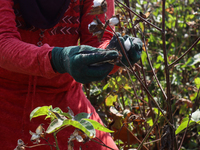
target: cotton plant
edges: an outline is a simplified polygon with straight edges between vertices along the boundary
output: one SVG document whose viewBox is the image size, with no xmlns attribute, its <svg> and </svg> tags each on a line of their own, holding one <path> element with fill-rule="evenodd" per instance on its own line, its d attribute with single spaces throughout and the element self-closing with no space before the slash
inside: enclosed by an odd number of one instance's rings
<svg viewBox="0 0 200 150">
<path fill-rule="evenodd" d="M 35 133 L 31 131 L 29 131 L 30 135 L 32 135 L 31 140 L 33 143 L 33 144 L 37 144 L 40 143 L 40 138 L 45 136 L 44 127 L 43 129 L 42 124 L 40 124 L 37 128 L 35 132 Z"/>
<path fill-rule="evenodd" d="M 113 26 L 118 25 L 120 21 L 119 22 L 119 17 L 115 16 L 111 17 L 110 19 L 106 20 L 105 24 L 104 24 L 99 20 L 97 16 L 96 17 L 88 26 L 88 28 L 89 32 L 93 33 L 93 36 L 97 36 L 98 40 L 101 41 L 101 39 L 108 25 L 109 26 Z M 106 16 L 105 12 L 106 14 L 107 8 L 107 4 L 106 0 L 94 0 L 93 3 L 92 9 L 91 10 L 89 14 L 90 15 L 94 15 L 105 14 L 105 19 L 106 17 Z"/>
<path fill-rule="evenodd" d="M 107 5 L 106 0 L 94 0 L 92 8 L 89 14 L 90 15 L 95 15 L 104 14 L 105 18 L 105 23 L 102 23 L 100 19 L 99 19 L 97 15 L 89 25 L 88 23 L 88 29 L 90 33 L 91 33 L 98 38 L 98 39 L 100 42 L 105 32 L 109 32 L 113 34 L 114 35 L 109 45 L 107 46 L 106 50 L 111 50 L 109 49 L 116 50 L 117 50 L 119 54 L 119 58 L 117 60 L 114 64 L 116 64 L 120 66 L 128 65 L 129 66 L 130 64 L 131 63 L 132 65 L 135 64 L 140 56 L 141 52 L 140 52 L 137 54 L 132 54 L 134 53 L 130 51 L 130 55 L 128 50 L 132 49 L 132 51 L 137 48 L 134 45 L 138 45 L 138 43 L 135 43 L 134 38 L 129 38 L 129 37 L 126 39 L 119 34 L 114 31 L 113 28 L 113 27 L 118 25 L 119 28 L 121 23 L 121 20 L 119 15 L 113 16 L 112 17 L 107 19 L 106 13 L 107 9 Z M 138 57 L 138 58 L 131 62 L 130 61 L 130 58 L 127 57 L 131 55 L 135 55 L 132 57 Z M 139 45 L 143 45 L 141 41 L 137 40 L 137 42 L 139 41 Z M 108 26 L 111 30 L 112 31 L 108 30 L 107 29 Z M 138 48 L 139 50 L 141 46 L 139 46 Z M 130 62 L 130 63 L 128 63 L 126 62 Z"/>
<path fill-rule="evenodd" d="M 67 128 L 65 127 L 71 126 L 75 127 L 75 130 L 71 135 L 68 140 L 68 146 L 67 144 L 69 150 L 73 150 L 73 141 L 76 140 L 77 142 L 81 142 L 84 143 L 96 137 L 96 130 L 112 133 L 113 131 L 109 130 L 99 123 L 93 120 L 89 119 L 92 115 L 92 114 L 85 113 L 83 112 L 76 115 L 75 116 L 73 112 L 68 106 L 68 112 L 64 112 L 59 108 L 58 107 L 54 108 L 53 109 L 51 105 L 50 106 L 46 106 L 38 107 L 33 110 L 30 115 L 30 120 L 37 117 L 46 115 L 45 116 L 47 117 L 44 119 L 50 118 L 51 122 L 46 130 L 43 128 L 43 124 L 41 124 L 36 128 L 35 132 L 29 131 L 29 132 L 31 136 L 30 141 L 32 141 L 34 145 L 34 147 L 38 146 L 42 139 L 46 141 L 48 144 L 46 145 L 52 146 L 56 146 L 54 147 L 59 148 L 58 141 L 57 136 L 56 138 L 57 133 L 62 131 L 62 129 Z M 14 150 L 25 150 L 25 148 L 31 148 L 31 146 L 26 146 L 23 141 L 19 138 L 17 146 Z M 51 134 L 54 136 L 56 145 L 53 145 L 55 144 L 50 145 L 49 140 L 44 138 L 47 134 Z"/>
<path fill-rule="evenodd" d="M 18 139 L 16 148 L 13 150 L 25 150 L 25 143 L 20 139 Z"/>
<path fill-rule="evenodd" d="M 91 10 L 89 14 L 92 15 L 96 15 L 106 13 L 107 9 L 107 4 L 106 0 L 94 0 L 93 3 L 92 9 Z"/>
</svg>

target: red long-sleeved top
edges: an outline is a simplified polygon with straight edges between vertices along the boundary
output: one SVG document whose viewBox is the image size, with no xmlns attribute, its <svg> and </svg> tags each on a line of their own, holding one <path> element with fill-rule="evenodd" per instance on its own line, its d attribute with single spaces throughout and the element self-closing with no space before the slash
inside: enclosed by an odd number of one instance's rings
<svg viewBox="0 0 200 150">
<path fill-rule="evenodd" d="M 31 111 L 38 106 L 51 105 L 54 107 L 60 107 L 63 111 L 67 111 L 66 109 L 68 105 L 76 114 L 82 112 L 93 113 L 92 119 L 101 122 L 97 114 L 85 96 L 82 90 L 81 84 L 76 82 L 68 73 L 60 74 L 55 72 L 52 68 L 50 61 L 50 56 L 51 50 L 55 47 L 64 47 L 78 44 L 78 40 L 80 39 L 80 44 L 89 45 L 96 47 L 105 48 L 108 44 L 112 36 L 112 34 L 105 32 L 101 42 L 98 42 L 97 38 L 93 36 L 88 30 L 88 24 L 93 21 L 94 16 L 87 15 L 93 4 L 93 0 L 71 0 L 69 7 L 58 24 L 52 28 L 44 30 L 44 36 L 40 38 L 41 30 L 33 27 L 25 30 L 24 21 L 19 10 L 18 3 L 14 4 L 13 0 L 0 0 L 0 115 L 0 141 L 1 149 L 13 149 L 16 147 L 18 139 L 22 139 L 25 143 L 32 144 L 30 141 L 31 135 L 29 135 L 29 130 L 34 131 L 40 123 L 45 123 L 45 128 L 49 124 L 41 117 L 33 119 L 30 123 L 29 116 Z M 59 143 L 61 150 L 67 149 L 67 141 L 74 128 L 68 127 L 63 132 L 58 134 Z M 106 144 L 111 147 L 117 149 L 117 148 L 109 135 L 102 132 L 97 132 L 97 136 Z M 95 143 L 91 142 L 82 145 L 82 149 L 107 149 Z M 114 4 L 113 0 L 107 0 L 108 6 L 107 17 L 110 18 L 113 14 Z M 34 148 L 32 149 L 43 149 L 48 147 L 43 146 Z M 104 23 L 104 15 L 99 15 L 99 17 Z M 79 143 L 75 143 L 75 150 L 81 145 Z M 38 47 L 38 42 L 42 42 L 42 46 Z"/>
</svg>

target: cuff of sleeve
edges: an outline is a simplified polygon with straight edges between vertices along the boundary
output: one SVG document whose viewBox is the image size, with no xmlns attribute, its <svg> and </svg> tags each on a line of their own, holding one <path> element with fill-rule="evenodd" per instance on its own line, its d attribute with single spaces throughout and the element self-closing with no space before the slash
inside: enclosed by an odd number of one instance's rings
<svg viewBox="0 0 200 150">
<path fill-rule="evenodd" d="M 113 74 L 118 71 L 118 70 L 120 67 L 116 65 L 114 65 L 114 67 L 110 73 L 109 74 L 109 75 Z"/>
<path fill-rule="evenodd" d="M 62 60 L 63 62 L 62 53 L 63 48 L 59 47 L 54 47 L 52 51 L 51 56 L 52 57 L 51 60 L 52 68 L 55 69 L 53 70 L 58 72 L 61 73 L 65 73 L 64 66 L 63 68 L 63 64 Z"/>
</svg>

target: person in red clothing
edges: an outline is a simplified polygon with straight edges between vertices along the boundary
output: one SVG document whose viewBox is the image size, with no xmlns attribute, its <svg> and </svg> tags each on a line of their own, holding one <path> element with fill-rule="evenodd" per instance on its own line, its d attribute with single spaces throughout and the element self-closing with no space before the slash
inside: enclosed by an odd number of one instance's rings
<svg viewBox="0 0 200 150">
<path fill-rule="evenodd" d="M 2 150 L 15 149 L 18 139 L 22 139 L 27 144 L 31 146 L 29 130 L 34 131 L 40 123 L 49 124 L 41 117 L 30 120 L 29 117 L 31 111 L 38 106 L 46 106 L 51 105 L 54 107 L 59 107 L 64 111 L 68 111 L 65 109 L 69 106 L 76 115 L 81 112 L 92 113 L 91 119 L 102 123 L 98 115 L 93 107 L 83 93 L 81 83 L 88 83 L 94 81 L 102 80 L 110 73 L 115 72 L 118 67 L 107 62 L 109 60 L 117 59 L 119 55 L 115 49 L 121 50 L 118 42 L 115 37 L 109 32 L 105 32 L 100 43 L 88 30 L 88 26 L 94 19 L 94 15 L 88 15 L 94 3 L 90 0 L 27 0 L 0 0 L 0 115 L 0 146 Z M 140 58 L 142 43 L 139 39 L 126 36 L 119 39 L 127 50 L 127 54 L 133 64 Z M 67 142 L 70 135 L 74 131 L 74 127 L 69 127 L 58 134 L 59 144 L 61 150 L 67 149 Z M 108 133 L 97 131 L 96 136 L 104 143 L 108 146 L 114 149 L 118 149 L 111 137 Z M 108 149 L 94 142 L 90 141 L 85 143 L 74 143 L 75 150 L 81 146 L 83 150 L 88 149 L 105 150 Z M 114 15 L 114 0 L 107 0 L 107 10 L 106 14 L 109 19 Z M 42 146 L 33 148 L 38 150 L 48 148 L 48 146 Z M 97 17 L 104 23 L 104 13 Z M 100 65 L 92 65 L 99 62 L 105 62 Z M 123 44 L 128 40 L 128 46 Z M 122 62 L 127 63 L 123 57 Z M 112 49 L 105 52 L 106 48 Z M 77 45 L 80 38 L 80 46 Z M 48 141 L 52 141 L 52 136 Z"/>
</svg>

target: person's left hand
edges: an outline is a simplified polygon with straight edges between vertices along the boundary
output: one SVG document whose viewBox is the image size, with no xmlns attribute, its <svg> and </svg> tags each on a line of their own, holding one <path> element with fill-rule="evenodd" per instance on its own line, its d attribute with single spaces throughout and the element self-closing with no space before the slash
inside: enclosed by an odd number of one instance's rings
<svg viewBox="0 0 200 150">
<path fill-rule="evenodd" d="M 121 42 L 123 47 L 124 47 L 124 51 L 125 50 L 130 62 L 131 62 L 132 66 L 134 64 L 140 59 L 142 50 L 143 43 L 142 42 L 139 38 L 131 37 L 127 35 L 126 34 L 123 38 L 120 33 L 117 33 L 120 41 Z M 127 66 L 129 66 L 127 61 L 124 55 L 120 45 L 118 41 L 116 36 L 114 35 L 109 44 L 107 47 L 107 49 L 116 49 L 121 52 L 122 56 L 122 63 L 117 63 L 118 66 L 123 66 L 124 63 Z"/>
</svg>

